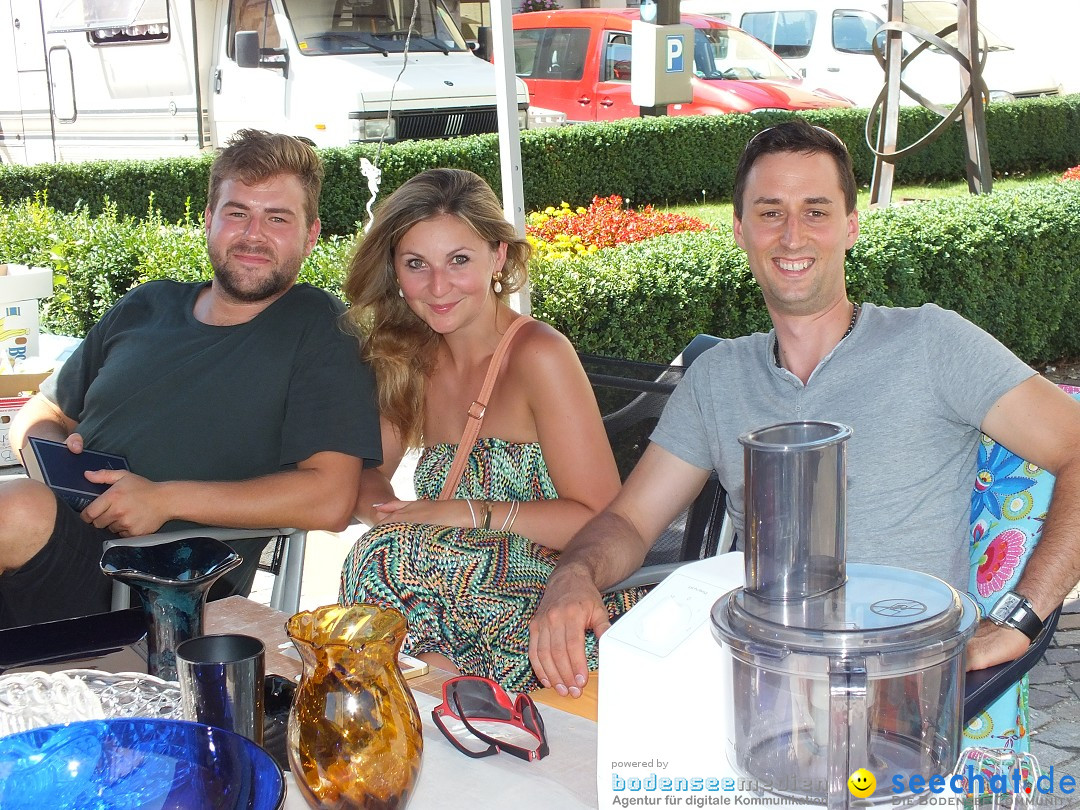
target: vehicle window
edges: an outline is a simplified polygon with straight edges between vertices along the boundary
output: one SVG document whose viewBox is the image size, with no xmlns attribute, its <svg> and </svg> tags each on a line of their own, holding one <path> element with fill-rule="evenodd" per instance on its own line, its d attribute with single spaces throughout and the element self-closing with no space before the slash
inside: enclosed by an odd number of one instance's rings
<svg viewBox="0 0 1080 810">
<path fill-rule="evenodd" d="M 524 78 L 559 80 L 578 80 L 582 79 L 590 34 L 590 30 L 586 28 L 556 28 L 544 30 L 515 30 L 515 63 L 517 74 Z"/>
<path fill-rule="evenodd" d="M 97 29 L 87 32 L 88 39 L 92 45 L 108 45 L 167 41 L 170 37 L 169 24 L 166 22 L 143 25 L 136 25 L 117 28 Z"/>
<path fill-rule="evenodd" d="M 280 40 L 270 0 L 232 0 L 227 46 L 227 54 L 234 59 L 234 36 L 237 31 L 258 31 L 260 48 L 280 48 Z"/>
<path fill-rule="evenodd" d="M 700 28 L 695 30 L 694 63 L 695 77 L 702 79 L 725 79 L 749 81 L 759 79 L 780 80 L 797 79 L 798 75 L 759 40 L 740 30 L 731 28 Z"/>
<path fill-rule="evenodd" d="M 795 10 L 793 11 L 768 11 L 744 13 L 740 21 L 740 27 L 767 45 L 778 55 L 785 58 L 795 58 L 804 57 L 809 54 L 817 15 L 813 10 Z"/>
<path fill-rule="evenodd" d="M 545 33 L 544 29 L 529 29 L 527 30 L 519 30 L 514 32 L 514 47 L 515 71 L 518 76 L 528 78 L 534 76 L 537 68 L 536 63 L 541 41 Z"/>
<path fill-rule="evenodd" d="M 834 48 L 839 51 L 861 54 L 869 54 L 873 52 L 873 39 L 882 22 L 878 17 L 868 12 L 856 10 L 839 9 L 833 12 L 832 25 L 832 40 Z"/>
<path fill-rule="evenodd" d="M 631 35 L 623 32 L 607 32 L 606 38 L 601 79 L 603 81 L 631 81 Z"/>
<path fill-rule="evenodd" d="M 467 46 L 455 22 L 440 0 L 306 0 L 293 2 L 285 1 L 285 8 L 297 37 L 300 52 L 309 56 L 345 53 L 402 53 L 408 39 L 410 52 L 465 51 Z"/>
<path fill-rule="evenodd" d="M 93 45 L 126 44 L 165 41 L 169 39 L 169 16 L 167 0 L 82 0 L 82 2 L 54 3 L 42 5 L 43 20 L 46 30 L 51 33 L 86 32 L 87 39 Z M 17 18 L 14 27 L 20 27 Z"/>
</svg>

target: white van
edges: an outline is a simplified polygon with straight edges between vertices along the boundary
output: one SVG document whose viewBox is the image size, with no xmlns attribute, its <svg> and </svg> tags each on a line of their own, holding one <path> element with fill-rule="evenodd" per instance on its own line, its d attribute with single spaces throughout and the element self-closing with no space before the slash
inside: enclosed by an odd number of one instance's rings
<svg viewBox="0 0 1080 810">
<path fill-rule="evenodd" d="M 884 75 L 873 53 L 872 38 L 887 16 L 885 3 L 880 0 L 681 0 L 681 10 L 714 15 L 733 23 L 765 42 L 794 68 L 802 73 L 812 87 L 821 87 L 849 98 L 858 106 L 869 107 L 884 85 Z M 1060 94 L 1060 84 L 1035 51 L 1020 53 L 980 24 L 980 29 L 989 49 L 983 75 L 992 101 Z M 960 70 L 954 59 L 931 47 L 918 55 L 904 71 L 904 81 L 931 101 L 945 106 L 960 97 Z M 934 33 L 957 21 L 956 5 L 948 0 L 904 0 L 905 21 Z M 904 36 L 904 47 L 909 51 L 917 46 L 915 39 Z M 901 104 L 918 103 L 903 93 Z M 956 34 L 945 39 L 956 45 Z"/>
<path fill-rule="evenodd" d="M 0 162 L 27 163 L 96 158 L 146 158 L 195 154 L 221 144 L 239 128 L 255 127 L 307 137 L 319 148 L 367 141 L 446 137 L 496 131 L 495 67 L 472 53 L 441 0 L 105 0 L 9 0 L 10 7 L 0 9 Z M 518 112 L 524 126 L 528 101 L 525 84 L 517 82 Z M 410 27 L 407 61 L 404 50 Z"/>
</svg>

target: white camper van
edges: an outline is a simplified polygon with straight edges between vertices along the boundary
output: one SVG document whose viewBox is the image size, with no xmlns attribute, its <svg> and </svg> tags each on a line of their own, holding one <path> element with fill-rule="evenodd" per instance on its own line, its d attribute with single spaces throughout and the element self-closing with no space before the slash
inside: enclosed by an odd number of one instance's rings
<svg viewBox="0 0 1080 810">
<path fill-rule="evenodd" d="M 0 162 L 25 163 L 96 158 L 143 158 L 190 155 L 220 144 L 239 128 L 255 127 L 307 137 L 320 148 L 367 141 L 446 137 L 496 131 L 495 66 L 473 55 L 441 0 L 9 0 L 0 6 Z M 517 82 L 518 113 L 525 125 L 528 96 L 523 82 Z"/>
<path fill-rule="evenodd" d="M 713 15 L 737 25 L 767 44 L 805 77 L 809 86 L 823 88 L 851 99 L 857 106 L 868 107 L 874 102 L 884 83 L 884 75 L 873 53 L 873 37 L 887 15 L 884 0 L 681 0 L 681 10 Z M 980 24 L 988 52 L 983 74 L 992 101 L 1060 94 L 1061 87 L 1036 50 L 1018 51 Z M 904 81 L 935 104 L 948 105 L 960 97 L 960 68 L 951 57 L 932 47 L 916 56 L 904 72 Z M 904 0 L 905 21 L 934 33 L 957 21 L 956 5 L 948 0 Z M 911 52 L 919 43 L 905 34 L 903 47 Z M 909 105 L 918 103 L 903 93 L 900 102 Z M 945 39 L 956 46 L 956 33 Z"/>
</svg>

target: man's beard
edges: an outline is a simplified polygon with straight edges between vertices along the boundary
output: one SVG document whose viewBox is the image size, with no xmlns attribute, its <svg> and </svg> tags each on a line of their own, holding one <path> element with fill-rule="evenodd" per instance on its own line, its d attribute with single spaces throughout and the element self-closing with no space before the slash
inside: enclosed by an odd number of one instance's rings
<svg viewBox="0 0 1080 810">
<path fill-rule="evenodd" d="M 243 270 L 235 270 L 230 265 L 231 258 L 227 252 L 224 256 L 218 251 L 210 250 L 209 254 L 214 273 L 214 283 L 226 294 L 233 299 L 246 303 L 255 303 L 279 296 L 285 292 L 295 283 L 300 267 L 301 261 L 297 260 L 288 264 L 273 264 L 268 266 L 266 274 L 259 276 Z M 272 254 L 262 249 L 240 246 L 240 252 L 273 258 Z"/>
</svg>

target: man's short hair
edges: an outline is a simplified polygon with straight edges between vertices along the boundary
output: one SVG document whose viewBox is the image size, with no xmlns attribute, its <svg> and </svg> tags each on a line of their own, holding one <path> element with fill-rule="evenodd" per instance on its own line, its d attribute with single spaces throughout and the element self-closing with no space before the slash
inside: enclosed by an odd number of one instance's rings
<svg viewBox="0 0 1080 810">
<path fill-rule="evenodd" d="M 292 136 L 253 129 L 242 129 L 229 138 L 224 149 L 219 153 L 211 169 L 208 192 L 208 207 L 212 210 L 216 207 L 222 184 L 229 179 L 237 179 L 247 185 L 257 185 L 281 174 L 290 174 L 299 178 L 305 194 L 304 211 L 307 227 L 311 226 L 317 218 L 323 173 L 323 165 L 317 153 L 308 143 Z"/>
<path fill-rule="evenodd" d="M 734 187 L 734 215 L 741 220 L 743 213 L 743 200 L 748 176 L 756 161 L 763 156 L 777 153 L 790 152 L 811 155 L 820 153 L 829 155 L 836 164 L 840 185 L 844 193 L 845 213 L 849 214 L 855 210 L 857 202 L 857 188 L 850 155 L 844 143 L 833 133 L 820 127 L 812 126 L 799 118 L 760 131 L 749 140 L 738 163 Z"/>
</svg>

